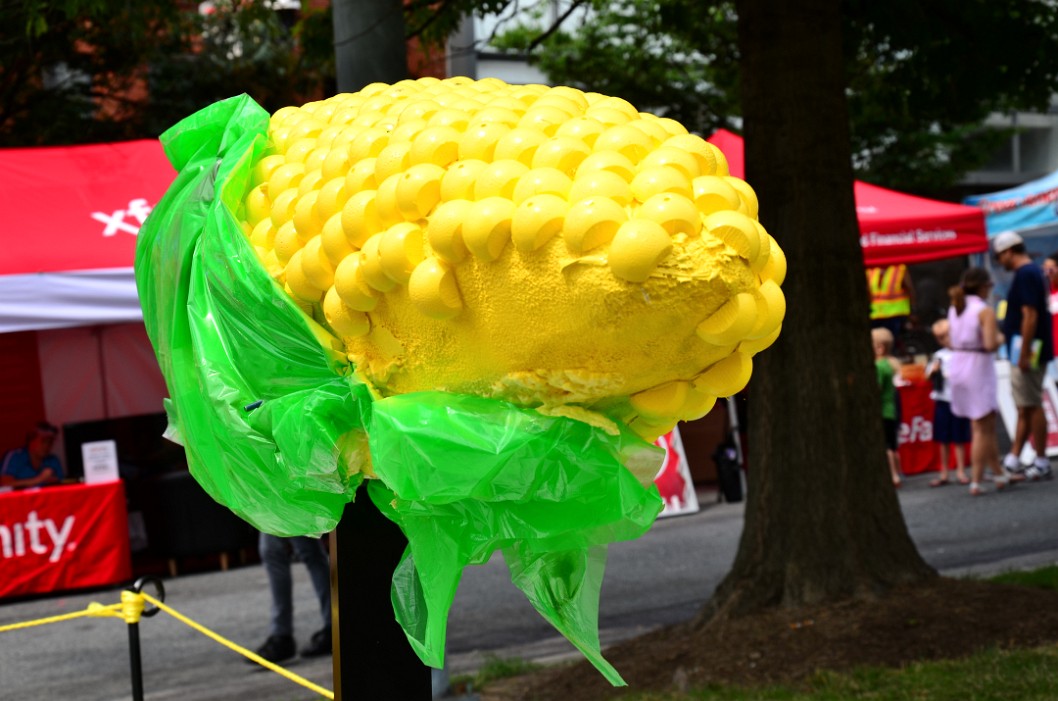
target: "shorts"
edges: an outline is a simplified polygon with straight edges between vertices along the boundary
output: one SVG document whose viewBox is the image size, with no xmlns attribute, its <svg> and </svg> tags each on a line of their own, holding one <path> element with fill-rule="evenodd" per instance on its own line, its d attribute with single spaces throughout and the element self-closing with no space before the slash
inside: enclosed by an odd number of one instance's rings
<svg viewBox="0 0 1058 701">
<path fill-rule="evenodd" d="M 904 332 L 905 327 L 909 317 L 905 315 L 903 316 L 871 319 L 871 328 L 886 328 L 893 334 L 894 340 L 894 344 L 901 337 Z"/>
<path fill-rule="evenodd" d="M 897 420 L 893 419 L 883 418 L 883 426 L 886 446 L 887 450 L 896 451 L 898 446 L 897 445 L 898 432 L 899 424 Z"/>
<path fill-rule="evenodd" d="M 942 444 L 966 444 L 971 442 L 972 435 L 970 419 L 956 416 L 951 412 L 951 406 L 948 401 L 938 400 L 934 402 L 933 437 L 934 442 Z"/>
<path fill-rule="evenodd" d="M 1042 389 L 1046 371 L 1045 367 L 1023 371 L 1012 363 L 1010 370 L 1010 377 L 1013 397 L 1015 406 L 1019 408 L 1042 407 Z"/>
</svg>

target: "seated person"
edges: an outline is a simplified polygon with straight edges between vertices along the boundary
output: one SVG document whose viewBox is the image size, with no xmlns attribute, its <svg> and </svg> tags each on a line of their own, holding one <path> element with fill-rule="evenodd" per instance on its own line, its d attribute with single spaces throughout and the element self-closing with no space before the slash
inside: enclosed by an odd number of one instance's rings
<svg viewBox="0 0 1058 701">
<path fill-rule="evenodd" d="M 22 488 L 58 484 L 63 478 L 63 472 L 58 457 L 51 452 L 58 431 L 56 427 L 46 422 L 39 422 L 27 436 L 25 447 L 9 450 L 0 462 L 0 487 L 7 486 Z"/>
</svg>

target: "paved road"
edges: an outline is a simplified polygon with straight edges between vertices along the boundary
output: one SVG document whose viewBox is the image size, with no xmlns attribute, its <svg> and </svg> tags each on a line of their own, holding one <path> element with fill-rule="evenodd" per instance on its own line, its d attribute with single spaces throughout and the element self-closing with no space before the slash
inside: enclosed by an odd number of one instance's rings
<svg viewBox="0 0 1058 701">
<path fill-rule="evenodd" d="M 601 626 L 604 645 L 663 624 L 689 619 L 707 599 L 733 560 L 742 523 L 742 505 L 720 505 L 708 500 L 699 514 L 661 521 L 640 540 L 612 546 L 601 603 Z M 1058 562 L 1058 481 L 1016 487 L 1009 493 L 973 499 L 959 486 L 929 489 L 923 476 L 909 479 L 899 496 L 910 531 L 925 559 L 944 573 L 954 575 L 979 575 Z M 125 624 L 115 619 L 80 619 L 70 622 L 0 635 L 0 699 L 123 701 L 130 698 Z M 141 623 L 146 696 L 147 700 L 186 699 L 205 701 L 252 698 L 256 701 L 294 701 L 318 697 L 271 673 L 252 668 L 234 654 L 162 613 Z M 474 669 L 487 654 L 545 660 L 569 656 L 573 649 L 544 623 L 511 584 L 501 557 L 467 570 L 458 593 L 449 624 L 449 663 L 452 674 Z M 260 565 L 167 580 L 167 604 L 237 642 L 254 648 L 264 636 L 267 606 L 266 580 Z M 0 625 L 82 609 L 91 601 L 116 602 L 116 590 L 0 605 Z M 297 631 L 302 639 L 318 627 L 308 578 L 298 566 L 295 580 Z M 290 669 L 330 689 L 330 660 L 295 660 Z"/>
<path fill-rule="evenodd" d="M 601 630 L 604 644 L 656 626 L 688 620 L 704 604 L 733 562 L 741 530 L 742 505 L 708 503 L 700 514 L 660 521 L 641 539 L 611 546 L 601 604 Z M 963 487 L 952 485 L 937 489 L 928 488 L 928 476 L 909 478 L 899 496 L 907 525 L 924 559 L 943 573 L 955 576 L 984 576 L 1002 571 L 1058 563 L 1058 481 L 1016 486 L 1006 493 L 971 498 Z M 508 583 L 504 562 L 496 556 L 488 565 L 468 571 L 458 592 L 449 630 L 450 648 L 457 653 L 453 665 L 477 665 L 486 651 L 499 648 L 510 656 L 551 659 L 575 653 L 564 639 L 557 637 Z"/>
</svg>

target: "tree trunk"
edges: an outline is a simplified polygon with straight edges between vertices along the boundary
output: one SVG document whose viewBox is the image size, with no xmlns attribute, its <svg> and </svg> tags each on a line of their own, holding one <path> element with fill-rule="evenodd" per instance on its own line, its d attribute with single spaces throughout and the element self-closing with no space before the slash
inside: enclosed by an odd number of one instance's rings
<svg viewBox="0 0 1058 701">
<path fill-rule="evenodd" d="M 880 400 L 869 337 L 868 302 L 855 208 L 843 69 L 840 0 L 738 0 L 739 47 L 742 58 L 742 103 L 745 122 L 746 178 L 759 195 L 761 221 L 787 254 L 789 271 L 784 286 L 789 308 L 778 343 L 757 356 L 750 391 L 750 453 L 744 530 L 735 564 L 700 617 L 736 616 L 774 606 L 796 606 L 844 598 L 879 596 L 895 584 L 931 578 L 937 574 L 922 560 L 908 534 L 888 472 L 880 412 Z"/>
</svg>

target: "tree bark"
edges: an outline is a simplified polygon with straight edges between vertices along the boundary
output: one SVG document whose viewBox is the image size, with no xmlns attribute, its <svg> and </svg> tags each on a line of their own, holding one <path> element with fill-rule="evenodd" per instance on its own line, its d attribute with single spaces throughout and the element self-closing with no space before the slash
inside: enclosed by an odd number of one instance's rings
<svg viewBox="0 0 1058 701">
<path fill-rule="evenodd" d="M 877 597 L 896 584 L 932 578 L 937 574 L 923 561 L 908 534 L 889 475 L 881 426 L 880 400 L 869 337 L 868 301 L 855 207 L 843 68 L 840 0 L 741 0 L 737 1 L 747 179 L 759 196 L 761 222 L 786 252 L 789 273 L 783 286 L 789 309 L 777 344 L 757 356 L 750 391 L 750 453 L 744 530 L 734 566 L 698 619 L 703 622 L 717 616 L 736 616 L 775 606 L 789 607 L 853 597 Z"/>
</svg>

